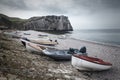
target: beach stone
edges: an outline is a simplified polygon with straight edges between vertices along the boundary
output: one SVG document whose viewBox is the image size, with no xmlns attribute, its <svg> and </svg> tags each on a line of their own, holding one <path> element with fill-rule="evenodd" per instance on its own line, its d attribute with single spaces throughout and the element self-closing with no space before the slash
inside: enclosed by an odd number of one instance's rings
<svg viewBox="0 0 120 80">
<path fill-rule="evenodd" d="M 87 80 L 89 79 L 79 78 L 75 78 L 75 80 Z"/>
<path fill-rule="evenodd" d="M 53 74 L 47 73 L 46 76 L 54 77 L 53 76 Z"/>
<path fill-rule="evenodd" d="M 16 75 L 8 74 L 7 76 L 9 80 L 16 80 L 17 76 Z"/>
<path fill-rule="evenodd" d="M 69 79 L 72 78 L 68 75 L 64 75 L 65 78 Z"/>
<path fill-rule="evenodd" d="M 35 71 L 35 68 L 30 68 L 31 73 L 33 71 Z"/>
<path fill-rule="evenodd" d="M 5 77 L 0 77 L 0 80 L 7 80 L 7 78 Z"/>
<path fill-rule="evenodd" d="M 18 79 L 15 80 L 22 80 L 20 79 L 16 78 Z"/>
</svg>

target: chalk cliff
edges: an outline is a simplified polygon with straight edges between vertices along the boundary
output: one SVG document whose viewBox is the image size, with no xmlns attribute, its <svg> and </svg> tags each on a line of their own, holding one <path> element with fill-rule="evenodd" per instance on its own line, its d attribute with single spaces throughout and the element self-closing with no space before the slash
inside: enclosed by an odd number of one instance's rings
<svg viewBox="0 0 120 80">
<path fill-rule="evenodd" d="M 6 29 L 4 28 L 11 29 L 26 30 L 37 30 L 50 31 L 54 30 L 55 31 L 72 31 L 73 29 L 71 25 L 69 19 L 68 21 L 68 17 L 64 16 L 58 16 L 52 15 L 48 16 L 34 17 L 33 17 L 29 19 L 22 19 L 15 17 L 9 17 L 3 14 L 0 14 L 0 29 Z"/>
<path fill-rule="evenodd" d="M 37 30 L 55 30 L 58 31 L 56 30 L 68 31 L 72 31 L 73 29 L 71 25 L 69 19 L 68 21 L 68 17 L 64 16 L 55 16 L 51 15 L 53 16 L 47 16 L 37 17 L 33 17 L 27 20 L 23 25 L 25 30 L 30 30 L 28 29 Z"/>
</svg>

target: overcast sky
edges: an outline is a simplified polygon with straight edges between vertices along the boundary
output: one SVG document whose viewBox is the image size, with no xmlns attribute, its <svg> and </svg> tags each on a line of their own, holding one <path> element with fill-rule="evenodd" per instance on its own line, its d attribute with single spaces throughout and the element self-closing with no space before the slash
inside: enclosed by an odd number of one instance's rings
<svg viewBox="0 0 120 80">
<path fill-rule="evenodd" d="M 25 18 L 29 18 L 34 16 L 38 16 L 55 15 L 63 15 L 68 16 L 69 19 L 74 29 L 85 29 L 102 28 L 120 28 L 120 0 L 0 0 L 0 13 L 7 14 L 5 15 L 16 17 Z"/>
</svg>

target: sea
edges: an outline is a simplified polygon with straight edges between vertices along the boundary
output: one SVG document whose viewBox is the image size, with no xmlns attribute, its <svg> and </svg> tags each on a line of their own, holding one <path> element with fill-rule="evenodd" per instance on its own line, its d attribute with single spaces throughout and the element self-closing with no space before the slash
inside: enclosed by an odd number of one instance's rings
<svg viewBox="0 0 120 80">
<path fill-rule="evenodd" d="M 60 38 L 60 37 L 65 38 L 63 37 L 67 37 L 79 40 L 83 40 L 92 42 L 104 44 L 109 45 L 120 46 L 120 29 L 74 29 L 74 30 L 67 33 L 60 34 L 59 35 L 57 31 L 56 35 L 54 32 L 55 35 Z M 37 36 L 40 34 L 41 34 L 41 32 L 30 30 L 26 31 L 20 31 L 20 36 L 21 34 L 23 38 L 24 37 L 36 39 L 41 39 Z M 50 35 L 51 37 L 50 33 L 46 33 L 42 32 L 43 34 Z M 51 36 L 53 37 L 50 38 L 53 39 L 53 38 L 54 37 L 54 39 L 56 39 L 55 36 Z M 27 35 L 25 35 L 26 32 Z M 32 35 L 29 35 L 30 34 Z"/>
<path fill-rule="evenodd" d="M 120 29 L 80 29 L 82 30 L 78 29 L 76 29 L 70 33 L 70 37 L 75 39 L 82 40 L 90 41 L 94 42 L 107 44 L 110 45 L 120 45 Z"/>
</svg>

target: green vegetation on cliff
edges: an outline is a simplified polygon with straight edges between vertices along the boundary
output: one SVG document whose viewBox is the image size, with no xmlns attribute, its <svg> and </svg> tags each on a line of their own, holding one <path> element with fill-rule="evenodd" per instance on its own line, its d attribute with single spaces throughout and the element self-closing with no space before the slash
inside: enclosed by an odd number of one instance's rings
<svg viewBox="0 0 120 80">
<path fill-rule="evenodd" d="M 15 22 L 23 22 L 27 20 L 28 19 L 23 19 L 15 17 L 9 17 L 3 14 L 0 14 L 0 21 L 2 18 L 6 18 L 5 19 L 10 21 L 14 23 Z"/>
<path fill-rule="evenodd" d="M 14 17 L 9 17 L 3 14 L 0 14 L 0 26 L 1 26 L 3 27 L 1 28 L 6 27 L 9 29 L 16 29 L 17 27 L 16 26 L 20 27 L 17 25 L 19 25 L 25 21 L 26 21 L 26 19 L 22 19 Z"/>
</svg>

